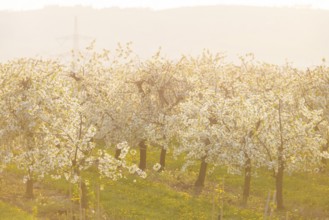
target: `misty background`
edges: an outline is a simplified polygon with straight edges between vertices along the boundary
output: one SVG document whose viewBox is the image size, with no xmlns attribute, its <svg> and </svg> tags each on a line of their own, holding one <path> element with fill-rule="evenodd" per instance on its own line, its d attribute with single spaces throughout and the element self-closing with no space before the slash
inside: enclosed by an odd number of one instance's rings
<svg viewBox="0 0 329 220">
<path fill-rule="evenodd" d="M 163 54 L 170 58 L 176 58 L 183 54 L 197 55 L 201 53 L 204 48 L 227 55 L 228 59 L 234 61 L 241 55 L 248 53 L 254 53 L 257 60 L 279 64 L 283 64 L 287 61 L 298 67 L 312 66 L 321 63 L 322 58 L 329 58 L 329 11 L 304 8 L 278 8 L 247 6 L 204 6 L 177 8 L 162 10 L 156 10 L 136 8 L 122 9 L 118 8 L 96 9 L 84 6 L 67 7 L 49 6 L 42 9 L 25 11 L 0 11 L 0 62 L 19 57 L 57 57 L 69 59 L 69 52 L 73 47 L 73 38 L 76 16 L 79 36 L 79 46 L 81 50 L 95 40 L 97 48 L 114 50 L 119 42 L 123 43 L 133 41 L 133 51 L 143 58 L 151 57 L 161 45 Z"/>
</svg>

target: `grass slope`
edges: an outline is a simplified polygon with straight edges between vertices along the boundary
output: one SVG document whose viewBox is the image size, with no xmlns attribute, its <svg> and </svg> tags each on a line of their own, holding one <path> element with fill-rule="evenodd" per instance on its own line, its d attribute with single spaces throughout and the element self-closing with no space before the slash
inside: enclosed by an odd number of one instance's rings
<svg viewBox="0 0 329 220">
<path fill-rule="evenodd" d="M 102 219 L 113 219 L 117 220 L 126 219 L 201 219 L 216 219 L 222 211 L 224 219 L 263 219 L 264 208 L 269 193 L 273 194 L 275 188 L 274 179 L 268 170 L 258 170 L 256 175 L 252 177 L 251 194 L 247 207 L 240 206 L 243 180 L 241 175 L 228 174 L 225 168 L 215 167 L 209 167 L 205 186 L 201 192 L 196 190 L 193 185 L 198 173 L 198 163 L 188 168 L 186 172 L 181 172 L 183 157 L 174 160 L 170 153 L 167 157 L 167 170 L 161 173 L 153 171 L 152 166 L 158 161 L 159 149 L 150 149 L 148 153 L 148 177 L 144 179 L 129 175 L 125 178 L 114 182 L 104 179 L 99 181 L 94 172 L 88 172 L 84 175 L 89 181 L 90 213 L 91 219 L 96 219 L 97 213 L 97 204 L 100 208 Z M 272 219 L 318 219 L 329 220 L 329 179 L 327 173 L 303 173 L 284 176 L 284 200 L 286 211 L 279 213 L 273 211 Z M 28 203 L 24 209 L 30 212 L 36 207 L 38 217 L 43 219 L 52 216 L 56 216 L 59 211 L 67 210 L 69 206 L 68 192 L 69 186 L 64 180 L 52 180 L 48 178 L 39 183 L 39 189 L 36 189 L 36 199 Z M 7 219 L 12 216 L 16 219 L 31 219 L 31 216 L 22 211 L 0 202 L 0 219 Z M 10 187 L 14 182 L 21 183 L 20 173 L 11 168 L 9 172 L 15 172 L 17 177 L 11 179 L 2 191 L 5 192 L 10 191 Z M 24 193 L 24 185 L 18 186 L 14 193 Z M 131 162 L 138 163 L 138 155 L 128 157 Z M 77 187 L 74 192 L 74 198 L 78 200 Z M 77 203 L 74 208 L 78 209 Z M 22 208 L 22 204 L 17 206 Z M 274 205 L 270 204 L 273 209 Z"/>
<path fill-rule="evenodd" d="M 26 212 L 18 208 L 5 203 L 1 201 L 0 202 L 0 219 L 3 220 L 30 220 L 34 219 L 33 216 Z"/>
</svg>

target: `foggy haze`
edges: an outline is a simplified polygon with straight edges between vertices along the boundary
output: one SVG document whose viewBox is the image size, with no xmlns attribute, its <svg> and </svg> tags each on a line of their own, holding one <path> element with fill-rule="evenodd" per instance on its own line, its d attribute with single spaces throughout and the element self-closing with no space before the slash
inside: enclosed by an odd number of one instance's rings
<svg viewBox="0 0 329 220">
<path fill-rule="evenodd" d="M 21 57 L 39 56 L 46 57 L 69 57 L 68 52 L 73 48 L 74 18 L 78 18 L 79 44 L 81 49 L 85 47 L 95 38 L 97 47 L 114 50 L 118 42 L 124 43 L 129 41 L 133 41 L 133 51 L 142 57 L 149 57 L 161 46 L 163 53 L 172 58 L 176 58 L 181 54 L 198 55 L 205 48 L 213 52 L 220 52 L 226 54 L 229 58 L 234 60 L 239 56 L 248 53 L 254 53 L 257 60 L 280 64 L 288 61 L 299 67 L 310 66 L 320 63 L 322 58 L 329 58 L 329 29 L 329 11 L 319 10 L 284 8 L 271 8 L 239 6 L 228 6 L 196 7 L 182 8 L 154 11 L 147 9 L 121 9 L 117 8 L 103 9 L 95 9 L 88 7 L 58 7 L 54 6 L 39 10 L 16 12 L 0 11 L 0 61 Z"/>
</svg>

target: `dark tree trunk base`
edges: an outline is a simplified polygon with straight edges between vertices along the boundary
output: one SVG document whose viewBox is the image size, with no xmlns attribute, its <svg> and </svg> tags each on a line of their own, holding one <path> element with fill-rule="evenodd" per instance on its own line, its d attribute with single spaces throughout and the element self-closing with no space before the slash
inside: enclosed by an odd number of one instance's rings
<svg viewBox="0 0 329 220">
<path fill-rule="evenodd" d="M 247 204 L 250 193 L 251 174 L 251 161 L 248 157 L 245 163 L 244 183 L 243 193 L 242 204 L 244 206 L 248 205 Z"/>
<path fill-rule="evenodd" d="M 120 158 L 119 157 L 121 153 L 121 149 L 116 149 L 115 154 L 115 159 L 119 160 Z"/>
<path fill-rule="evenodd" d="M 278 170 L 276 176 L 276 199 L 277 209 L 278 211 L 283 210 L 284 210 L 283 201 L 283 179 L 284 165 L 283 154 L 284 150 L 283 133 L 283 129 L 281 117 L 282 100 L 280 98 L 279 101 L 279 109 L 278 115 L 279 113 L 280 134 L 281 143 L 279 147 L 278 148 Z"/>
<path fill-rule="evenodd" d="M 276 196 L 277 206 L 277 210 L 284 210 L 283 199 L 283 166 L 280 166 L 278 170 L 278 172 L 276 176 Z"/>
<path fill-rule="evenodd" d="M 162 148 L 161 151 L 160 158 L 160 162 L 161 168 L 160 166 L 159 172 L 163 171 L 165 168 L 166 153 L 166 149 Z"/>
<path fill-rule="evenodd" d="M 29 199 L 33 199 L 34 198 L 33 187 L 34 183 L 33 179 L 28 179 L 26 183 L 26 188 L 25 197 Z"/>
<path fill-rule="evenodd" d="M 201 162 L 198 178 L 195 183 L 195 187 L 203 187 L 204 185 L 206 174 L 207 167 L 207 163 L 205 162 L 205 158 L 203 158 Z"/>
<path fill-rule="evenodd" d="M 140 151 L 140 159 L 139 168 L 144 171 L 145 171 L 146 167 L 146 159 L 147 151 L 147 147 L 145 143 L 145 140 L 144 140 L 139 143 Z"/>
<path fill-rule="evenodd" d="M 322 158 L 321 161 L 323 165 L 322 170 L 325 170 L 328 166 L 328 159 Z M 328 143 L 323 147 L 322 151 L 324 152 L 328 152 L 329 148 L 329 143 Z"/>
<path fill-rule="evenodd" d="M 88 191 L 87 186 L 83 180 L 81 183 L 81 197 L 80 201 L 81 203 L 81 207 L 84 209 L 88 209 Z"/>
</svg>

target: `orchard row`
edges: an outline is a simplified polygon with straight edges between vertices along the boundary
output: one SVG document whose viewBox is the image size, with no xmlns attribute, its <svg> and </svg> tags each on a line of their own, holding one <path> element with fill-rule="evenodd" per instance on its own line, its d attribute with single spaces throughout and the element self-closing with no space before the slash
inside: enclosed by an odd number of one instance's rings
<svg viewBox="0 0 329 220">
<path fill-rule="evenodd" d="M 98 175 L 115 181 L 130 172 L 145 178 L 147 147 L 159 147 L 161 150 L 160 161 L 154 168 L 160 171 L 164 170 L 167 150 L 171 148 L 175 156 L 185 155 L 185 167 L 194 162 L 200 162 L 200 173 L 194 185 L 201 188 L 204 184 L 208 164 L 228 167 L 229 171 L 244 175 L 243 200 L 246 204 L 249 196 L 251 177 L 256 168 L 265 168 L 272 172 L 276 182 L 277 209 L 283 209 L 283 177 L 285 173 L 300 172 L 314 172 L 323 169 L 328 158 L 329 88 L 329 69 L 325 64 L 306 70 L 300 70 L 288 65 L 280 66 L 256 62 L 251 54 L 242 57 L 239 64 L 228 63 L 220 54 L 212 54 L 206 51 L 198 57 L 183 56 L 177 60 L 164 59 L 159 52 L 149 59 L 142 60 L 135 56 L 128 46 L 118 48 L 113 54 L 108 51 L 96 52 L 90 47 L 85 53 L 75 54 L 70 65 L 57 60 L 19 59 L 0 64 L 0 165 L 2 170 L 11 163 L 25 172 L 26 192 L 27 197 L 33 197 L 33 181 L 48 176 L 55 178 L 63 178 L 72 183 L 78 183 L 82 190 L 81 203 L 83 207 L 87 208 L 85 185 L 82 173 L 90 169 L 97 170 Z M 138 148 L 140 156 L 139 165 L 129 163 L 125 158 L 130 148 Z M 111 156 L 112 149 L 116 149 L 115 155 Z"/>
</svg>

